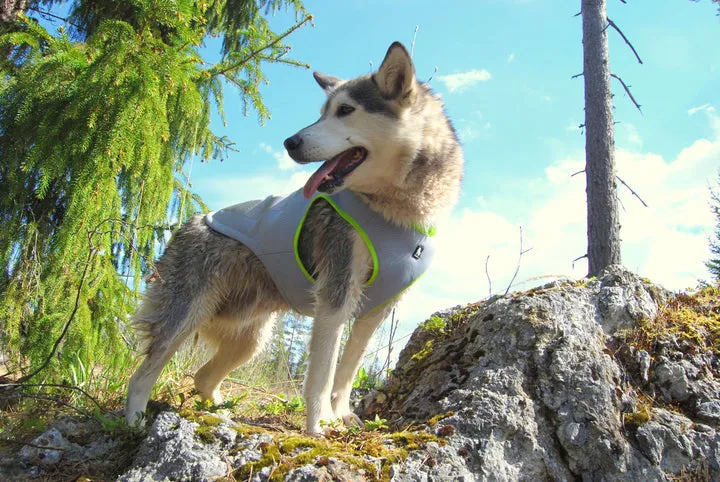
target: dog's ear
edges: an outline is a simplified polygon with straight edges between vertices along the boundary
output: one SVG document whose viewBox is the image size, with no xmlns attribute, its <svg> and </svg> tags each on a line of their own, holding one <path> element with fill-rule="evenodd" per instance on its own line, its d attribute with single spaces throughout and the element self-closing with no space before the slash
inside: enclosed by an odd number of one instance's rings
<svg viewBox="0 0 720 482">
<path fill-rule="evenodd" d="M 325 75 L 321 73 L 317 72 L 313 72 L 313 76 L 321 88 L 327 93 L 329 93 L 337 87 L 342 81 L 341 79 L 333 76 Z"/>
<path fill-rule="evenodd" d="M 417 86 L 415 75 L 415 70 L 409 53 L 402 43 L 396 41 L 390 46 L 380 67 L 373 77 L 381 92 L 386 99 L 399 101 L 401 104 L 406 103 L 411 103 L 415 93 Z"/>
</svg>

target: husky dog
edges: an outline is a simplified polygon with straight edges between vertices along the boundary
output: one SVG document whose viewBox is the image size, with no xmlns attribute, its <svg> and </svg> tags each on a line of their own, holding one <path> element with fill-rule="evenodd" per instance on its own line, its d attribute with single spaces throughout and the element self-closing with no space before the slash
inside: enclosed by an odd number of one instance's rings
<svg viewBox="0 0 720 482">
<path fill-rule="evenodd" d="M 152 388 L 165 364 L 188 336 L 196 332 L 216 347 L 215 355 L 195 374 L 195 386 L 203 398 L 221 404 L 220 384 L 230 371 L 251 359 L 266 343 L 276 317 L 295 308 L 287 291 L 296 288 L 295 277 L 282 285 L 272 271 L 282 264 L 262 249 L 289 236 L 297 263 L 290 256 L 288 265 L 298 264 L 308 280 L 309 311 L 314 318 L 309 349 L 309 364 L 304 387 L 307 410 L 307 431 L 322 434 L 321 421 L 343 420 L 347 425 L 361 422 L 350 410 L 350 395 L 353 379 L 371 335 L 396 304 L 405 286 L 395 283 L 389 297 L 374 292 L 375 301 L 367 302 L 375 276 L 394 269 L 396 259 L 422 259 L 422 241 L 415 247 L 415 239 L 451 208 L 458 199 L 464 162 L 461 147 L 441 101 L 427 86 L 417 81 L 409 52 L 397 41 L 390 46 L 380 68 L 372 74 L 346 81 L 314 72 L 314 78 L 327 95 L 319 120 L 283 142 L 290 156 L 300 164 L 324 162 L 301 190 L 289 197 L 308 203 L 300 222 L 290 226 L 290 235 L 268 235 L 251 249 L 245 237 L 229 236 L 231 230 L 213 229 L 213 216 L 220 218 L 225 211 L 192 217 L 177 231 L 157 264 L 157 278 L 148 286 L 146 297 L 133 322 L 144 338 L 146 358 L 130 381 L 125 418 L 132 424 L 140 422 Z M 357 221 L 373 215 L 396 233 L 384 238 L 384 244 L 410 233 L 411 251 L 398 256 L 384 249 Z M 266 213 L 285 202 L 281 197 L 239 205 L 242 209 Z M 348 216 L 335 203 L 343 195 L 352 196 L 363 215 Z M 341 334 L 346 321 L 355 318 L 351 334 L 338 364 Z"/>
</svg>

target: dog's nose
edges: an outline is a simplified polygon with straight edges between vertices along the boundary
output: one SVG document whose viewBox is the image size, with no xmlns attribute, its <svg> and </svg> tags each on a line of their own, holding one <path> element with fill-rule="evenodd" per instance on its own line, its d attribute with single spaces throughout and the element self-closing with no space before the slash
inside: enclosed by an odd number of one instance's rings
<svg viewBox="0 0 720 482">
<path fill-rule="evenodd" d="M 296 134 L 288 138 L 284 141 L 284 145 L 287 150 L 290 151 L 295 150 L 301 146 L 303 141 L 302 140 L 300 136 Z"/>
</svg>

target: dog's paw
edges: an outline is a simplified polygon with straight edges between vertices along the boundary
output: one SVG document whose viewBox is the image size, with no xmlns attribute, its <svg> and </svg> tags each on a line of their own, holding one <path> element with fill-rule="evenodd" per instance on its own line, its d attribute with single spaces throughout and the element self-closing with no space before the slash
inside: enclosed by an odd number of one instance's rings
<svg viewBox="0 0 720 482">
<path fill-rule="evenodd" d="M 341 418 L 343 422 L 346 427 L 357 427 L 364 428 L 364 424 L 362 420 L 356 414 L 352 412 L 347 412 L 349 413 L 344 414 Z"/>
</svg>

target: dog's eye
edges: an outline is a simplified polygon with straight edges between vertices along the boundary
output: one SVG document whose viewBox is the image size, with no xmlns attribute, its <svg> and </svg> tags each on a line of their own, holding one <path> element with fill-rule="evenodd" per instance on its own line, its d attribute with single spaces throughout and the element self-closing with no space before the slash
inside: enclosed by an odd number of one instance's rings
<svg viewBox="0 0 720 482">
<path fill-rule="evenodd" d="M 352 113 L 355 109 L 354 107 L 346 104 L 343 104 L 338 107 L 336 114 L 339 117 L 343 117 L 348 115 Z"/>
</svg>

